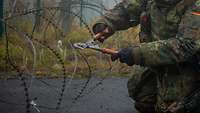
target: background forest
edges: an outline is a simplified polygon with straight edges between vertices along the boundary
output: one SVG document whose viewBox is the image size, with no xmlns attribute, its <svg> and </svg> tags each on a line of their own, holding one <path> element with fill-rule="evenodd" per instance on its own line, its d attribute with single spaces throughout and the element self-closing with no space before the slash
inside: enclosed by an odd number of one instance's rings
<svg viewBox="0 0 200 113">
<path fill-rule="evenodd" d="M 107 55 L 91 50 L 75 50 L 72 45 L 77 42 L 84 42 L 92 38 L 90 29 L 95 20 L 107 10 L 111 8 L 120 1 L 116 0 L 1 0 L 0 7 L 0 16 L 3 20 L 0 25 L 0 32 L 1 36 L 0 43 L 0 73 L 8 73 L 6 77 L 11 77 L 16 74 L 16 69 L 21 70 L 29 76 L 29 73 L 37 75 L 39 77 L 43 76 L 54 77 L 58 77 L 63 74 L 67 76 L 84 77 L 90 70 L 94 74 L 100 76 L 106 76 L 110 74 L 109 76 L 129 76 L 136 71 L 132 69 L 138 67 L 129 67 L 124 64 L 120 64 L 119 62 L 111 62 L 110 57 Z M 123 31 L 117 32 L 101 46 L 108 48 L 113 48 L 117 50 L 124 47 L 138 43 L 138 27 Z M 4 78 L 6 76 L 0 76 Z"/>
</svg>

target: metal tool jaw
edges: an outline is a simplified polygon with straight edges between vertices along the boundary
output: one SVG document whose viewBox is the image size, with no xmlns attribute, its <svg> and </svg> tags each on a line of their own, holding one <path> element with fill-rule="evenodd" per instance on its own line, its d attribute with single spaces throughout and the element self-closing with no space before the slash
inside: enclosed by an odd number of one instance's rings
<svg viewBox="0 0 200 113">
<path fill-rule="evenodd" d="M 94 49 L 93 50 L 101 52 L 105 54 L 110 54 L 111 55 L 116 54 L 119 52 L 108 48 L 100 48 L 98 44 L 99 43 L 93 40 L 89 40 L 91 41 L 88 41 L 84 43 L 77 43 L 73 44 L 74 47 L 78 49 L 88 49 L 86 48 L 90 49 Z"/>
<path fill-rule="evenodd" d="M 77 43 L 73 44 L 74 47 L 80 49 L 84 49 L 88 48 L 93 49 L 100 49 L 99 45 L 97 44 L 98 43 L 92 40 L 91 40 L 89 41 L 88 41 L 84 43 Z"/>
</svg>

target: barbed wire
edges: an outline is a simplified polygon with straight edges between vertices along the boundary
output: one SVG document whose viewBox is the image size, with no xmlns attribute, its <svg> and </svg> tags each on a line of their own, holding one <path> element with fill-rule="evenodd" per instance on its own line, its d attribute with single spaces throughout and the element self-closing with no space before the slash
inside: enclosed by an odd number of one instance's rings
<svg viewBox="0 0 200 113">
<path fill-rule="evenodd" d="M 43 42 L 38 39 L 34 38 L 35 26 L 34 24 L 33 29 L 31 33 L 30 34 L 20 31 L 15 27 L 14 26 L 7 23 L 6 21 L 14 19 L 18 17 L 25 16 L 25 15 L 34 14 L 38 12 L 47 10 L 48 11 L 55 11 L 55 13 L 60 10 L 64 11 L 80 19 L 85 26 L 91 36 L 92 39 L 93 37 L 93 33 L 90 29 L 89 25 L 83 20 L 81 20 L 82 18 L 77 14 L 73 12 L 66 11 L 59 7 L 44 7 L 46 8 L 36 9 L 32 9 L 20 11 L 20 10 L 14 12 L 16 13 L 11 16 L 5 18 L 1 20 L 5 25 L 5 26 L 26 38 L 28 37 L 32 42 L 37 43 L 38 43 L 46 48 L 48 48 L 55 56 L 58 61 L 62 66 L 62 71 L 63 77 L 62 86 L 59 95 L 56 107 L 55 108 L 51 108 L 47 107 L 46 108 L 51 109 L 53 109 L 57 111 L 59 110 L 62 103 L 66 87 L 67 77 L 66 71 L 65 64 L 59 53 L 54 49 L 50 47 L 47 43 Z M 30 98 L 29 89 L 31 86 L 29 88 L 23 76 L 23 70 L 20 70 L 10 59 L 8 47 L 8 41 L 9 37 L 10 36 L 6 35 L 7 44 L 6 46 L 7 56 L 7 60 L 8 60 L 10 65 L 16 70 L 24 88 L 25 95 L 26 99 L 26 112 L 29 113 L 30 113 L 30 108 L 32 100 Z M 88 67 L 88 74 L 86 82 L 82 87 L 78 94 L 71 100 L 73 100 L 71 105 L 73 106 L 78 100 L 84 96 L 83 94 L 89 83 L 91 79 L 92 75 L 92 71 L 89 63 L 85 55 L 78 50 L 76 50 L 77 52 L 82 58 L 87 65 Z M 57 26 L 53 21 L 53 15 L 52 18 L 48 18 L 42 15 L 38 15 L 47 22 L 47 27 L 48 27 L 50 23 L 54 28 L 55 29 L 59 31 L 61 37 L 66 37 L 66 36 L 62 29 Z M 100 82 L 95 85 L 95 87 L 90 90 L 89 93 L 91 92 L 102 83 L 104 79 L 103 78 Z M 7 31 L 5 31 L 5 34 L 7 34 Z M 44 105 L 43 107 L 44 109 L 46 107 Z M 34 59 L 34 63 L 35 61 L 37 59 Z M 41 106 L 38 105 L 38 107 L 42 107 Z M 69 111 L 68 109 L 67 113 Z"/>
<path fill-rule="evenodd" d="M 8 61 L 12 68 L 16 70 L 20 79 L 22 83 L 22 85 L 24 88 L 25 95 L 26 101 L 26 113 L 30 113 L 30 105 L 29 101 L 30 103 L 30 99 L 29 95 L 30 97 L 27 84 L 24 77 L 23 78 L 23 74 L 24 70 L 22 70 L 15 65 L 10 58 L 8 46 L 9 46 L 8 43 L 9 45 L 8 40 L 9 38 L 7 30 L 7 26 L 12 29 L 12 30 L 17 31 L 16 28 L 15 28 L 11 26 L 5 21 L 1 20 L 5 25 L 5 30 L 6 44 L 7 58 Z M 22 35 L 24 34 L 21 34 L 21 31 L 20 34 Z"/>
</svg>

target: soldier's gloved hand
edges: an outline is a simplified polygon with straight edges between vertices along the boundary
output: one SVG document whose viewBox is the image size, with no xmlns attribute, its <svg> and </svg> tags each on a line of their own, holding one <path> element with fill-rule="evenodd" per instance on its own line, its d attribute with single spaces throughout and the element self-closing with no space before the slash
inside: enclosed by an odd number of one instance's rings
<svg viewBox="0 0 200 113">
<path fill-rule="evenodd" d="M 102 43 L 110 36 L 115 33 L 113 31 L 109 26 L 105 25 L 107 24 L 100 23 L 98 23 L 94 25 L 92 29 L 95 35 L 95 39 Z"/>
<path fill-rule="evenodd" d="M 178 104 L 175 102 L 169 106 L 168 109 L 168 113 L 186 113 L 186 110 L 183 104 L 179 103 Z"/>
<path fill-rule="evenodd" d="M 133 50 L 130 46 L 129 48 L 125 48 L 120 50 L 118 53 L 111 55 L 111 60 L 114 61 L 115 61 L 119 59 L 119 60 L 121 63 L 125 63 L 129 66 L 133 66 L 134 64 L 133 54 Z"/>
</svg>

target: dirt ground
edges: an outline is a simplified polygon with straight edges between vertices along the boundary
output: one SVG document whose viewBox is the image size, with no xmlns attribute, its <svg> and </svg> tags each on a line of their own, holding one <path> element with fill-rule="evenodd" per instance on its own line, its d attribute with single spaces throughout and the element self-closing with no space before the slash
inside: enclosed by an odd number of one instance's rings
<svg viewBox="0 0 200 113">
<path fill-rule="evenodd" d="M 84 91 L 83 96 L 74 102 L 75 98 L 79 93 L 82 88 L 86 82 L 86 80 L 74 80 L 70 82 L 67 79 L 67 86 L 65 90 L 64 97 L 62 100 L 61 108 L 56 112 L 55 107 L 57 104 L 61 90 L 62 83 L 62 79 L 33 79 L 31 86 L 30 81 L 26 81 L 30 86 L 28 87 L 30 100 L 36 104 L 36 106 L 31 106 L 31 113 L 137 113 L 133 106 L 134 106 L 134 102 L 129 98 L 127 90 L 126 85 L 128 78 L 108 78 L 103 81 L 101 85 L 97 85 L 101 79 L 99 78 L 92 78 L 87 87 Z M 22 85 L 20 80 L 16 79 L 10 80 L 0 80 L 0 113 L 26 113 L 26 103 L 25 99 L 24 86 Z"/>
</svg>

